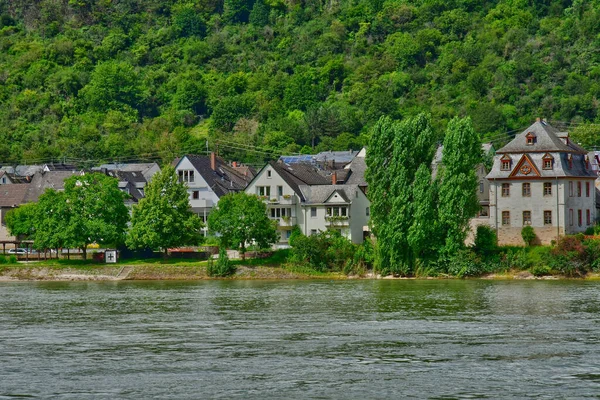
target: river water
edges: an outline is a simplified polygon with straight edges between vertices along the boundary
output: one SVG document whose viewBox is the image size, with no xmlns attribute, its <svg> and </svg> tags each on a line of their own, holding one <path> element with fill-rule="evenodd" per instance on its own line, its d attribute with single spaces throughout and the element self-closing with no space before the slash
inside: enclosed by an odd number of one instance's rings
<svg viewBox="0 0 600 400">
<path fill-rule="evenodd" d="M 325 398 L 359 399 L 388 398 L 470 399 L 475 398 L 599 398 L 600 394 L 600 283 L 577 281 L 484 281 L 480 280 L 422 281 L 271 281 L 0 283 L 0 399 L 25 398 L 60 399 L 189 399 L 236 398 L 252 399 Z"/>
</svg>

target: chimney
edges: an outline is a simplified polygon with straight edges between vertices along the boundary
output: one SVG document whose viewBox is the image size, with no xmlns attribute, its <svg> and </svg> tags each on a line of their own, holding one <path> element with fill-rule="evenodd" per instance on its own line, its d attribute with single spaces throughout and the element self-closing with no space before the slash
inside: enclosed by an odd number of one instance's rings
<svg viewBox="0 0 600 400">
<path fill-rule="evenodd" d="M 541 118 L 539 117 L 537 117 L 536 120 L 536 122 L 541 122 Z"/>
<path fill-rule="evenodd" d="M 238 163 L 235 161 L 233 161 L 232 164 L 233 168 L 237 168 L 238 167 Z"/>
<path fill-rule="evenodd" d="M 216 171 L 216 156 L 214 152 L 211 152 L 210 155 L 210 165 L 212 170 L 215 171 Z"/>
<path fill-rule="evenodd" d="M 337 172 L 334 171 L 332 175 L 332 185 L 336 185 L 337 183 Z"/>
</svg>

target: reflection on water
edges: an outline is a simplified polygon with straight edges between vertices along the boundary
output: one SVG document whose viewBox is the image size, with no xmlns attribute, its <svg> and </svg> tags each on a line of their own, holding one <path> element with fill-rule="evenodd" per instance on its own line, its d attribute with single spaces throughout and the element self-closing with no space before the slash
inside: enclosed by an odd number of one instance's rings
<svg viewBox="0 0 600 400">
<path fill-rule="evenodd" d="M 481 398 L 573 398 L 596 397 L 600 392 L 600 283 L 572 281 L 495 282 L 491 281 L 289 281 L 271 282 L 239 281 L 173 282 L 1 283 L 0 288 L 0 399 L 25 397 L 66 399 L 215 398 L 421 398 L 444 399 Z"/>
</svg>

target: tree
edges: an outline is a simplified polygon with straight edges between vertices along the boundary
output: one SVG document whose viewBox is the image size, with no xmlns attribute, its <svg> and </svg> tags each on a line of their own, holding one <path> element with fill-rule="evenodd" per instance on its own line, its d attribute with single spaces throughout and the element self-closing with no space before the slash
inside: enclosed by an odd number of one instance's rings
<svg viewBox="0 0 600 400">
<path fill-rule="evenodd" d="M 247 194 L 243 192 L 233 194 L 229 194 L 220 198 L 216 209 L 209 214 L 208 225 L 210 230 L 220 234 L 221 246 L 239 248 L 243 260 L 245 257 L 246 244 L 256 243 L 261 248 L 268 248 L 277 241 L 278 235 L 274 223 L 267 216 L 267 212 L 265 204 L 256 196 Z"/>
<path fill-rule="evenodd" d="M 476 195 L 478 181 L 475 168 L 477 164 L 482 163 L 482 154 L 479 136 L 474 132 L 470 118 L 454 118 L 449 122 L 445 137 L 439 179 L 441 180 L 439 192 L 439 220 L 442 230 L 445 234 L 445 242 L 443 252 L 449 255 L 453 254 L 463 246 L 469 227 L 469 220 L 479 211 L 479 202 Z"/>
<path fill-rule="evenodd" d="M 36 213 L 33 217 L 33 223 L 35 230 L 35 234 L 32 239 L 34 240 L 34 247 L 39 250 L 52 249 L 59 249 L 68 245 L 67 229 L 66 229 L 69 219 L 68 210 L 65 193 L 56 191 L 52 189 L 47 189 L 40 197 L 36 206 Z"/>
<path fill-rule="evenodd" d="M 35 219 L 38 214 L 38 203 L 27 203 L 7 213 L 5 220 L 6 225 L 11 235 L 30 240 L 34 238 L 36 228 Z"/>
<path fill-rule="evenodd" d="M 81 248 L 83 252 L 83 258 L 87 259 L 87 246 L 92 243 L 97 243 L 103 245 L 117 245 L 123 241 L 129 215 L 124 202 L 125 195 L 118 187 L 118 183 L 116 179 L 100 173 L 87 173 L 83 175 L 73 176 L 65 180 L 65 188 L 63 193 L 52 194 L 56 201 L 46 205 L 39 211 L 52 210 L 59 204 L 65 204 L 64 221 L 55 227 L 54 234 L 64 238 L 64 245 Z"/>
<path fill-rule="evenodd" d="M 386 117 L 380 119 L 371 132 L 371 139 L 366 158 L 367 167 L 366 178 L 369 185 L 369 195 L 371 202 L 371 222 L 378 241 L 376 267 L 383 272 L 408 275 L 413 272 L 415 259 L 424 252 L 426 230 L 425 225 L 434 223 L 426 205 L 419 205 L 417 214 L 416 198 L 429 204 L 433 203 L 433 192 L 424 188 L 424 183 L 415 180 L 430 182 L 431 173 L 430 168 L 434 153 L 435 136 L 431 127 L 430 117 L 424 114 L 419 115 L 400 122 L 395 122 Z"/>
<path fill-rule="evenodd" d="M 189 196 L 185 184 L 179 181 L 174 168 L 166 165 L 161 171 L 154 175 L 152 180 L 147 186 L 145 192 L 145 198 L 141 199 L 137 206 L 133 206 L 132 221 L 126 241 L 127 246 L 133 249 L 156 249 L 161 248 L 166 256 L 169 248 L 187 245 L 196 245 L 202 241 L 202 220 L 192 211 L 188 200 Z"/>
</svg>

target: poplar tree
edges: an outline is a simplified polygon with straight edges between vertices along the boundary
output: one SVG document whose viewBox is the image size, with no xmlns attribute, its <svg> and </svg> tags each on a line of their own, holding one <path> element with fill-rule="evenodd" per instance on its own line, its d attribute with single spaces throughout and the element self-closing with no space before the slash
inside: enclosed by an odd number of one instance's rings
<svg viewBox="0 0 600 400">
<path fill-rule="evenodd" d="M 478 183 L 475 167 L 482 162 L 482 155 L 480 138 L 474 131 L 470 118 L 460 119 L 456 117 L 449 122 L 445 136 L 442 157 L 442 164 L 439 177 L 440 181 L 439 196 L 439 221 L 442 231 L 446 234 L 442 252 L 447 255 L 452 255 L 463 246 L 469 229 L 469 220 L 476 215 L 479 208 L 479 203 L 476 194 Z"/>
<path fill-rule="evenodd" d="M 373 230 L 377 238 L 377 256 L 376 267 L 383 273 L 412 274 L 416 257 L 420 253 L 423 242 L 420 238 L 426 235 L 427 225 L 434 221 L 418 219 L 428 217 L 427 213 L 420 212 L 415 217 L 414 195 L 418 194 L 419 198 L 423 197 L 422 190 L 414 191 L 415 180 L 418 170 L 421 169 L 418 180 L 428 176 L 427 181 L 431 180 L 431 164 L 435 150 L 435 137 L 431 126 L 430 117 L 424 114 L 400 122 L 394 122 L 386 117 L 380 119 L 373 129 L 369 149 L 366 160 L 367 166 L 366 178 L 369 184 L 369 195 L 371 202 L 371 218 Z M 412 240 L 408 239 L 412 233 Z M 426 196 L 432 197 L 431 193 Z"/>
</svg>

